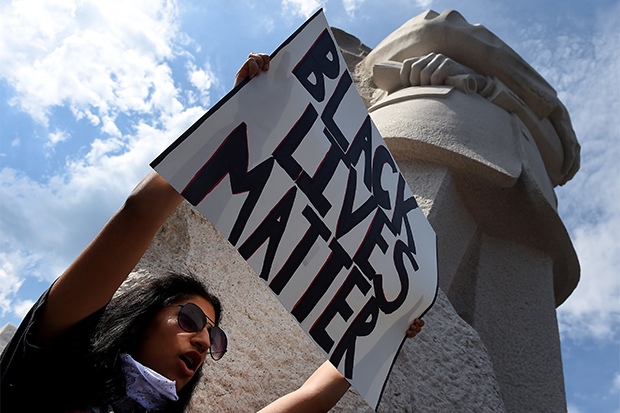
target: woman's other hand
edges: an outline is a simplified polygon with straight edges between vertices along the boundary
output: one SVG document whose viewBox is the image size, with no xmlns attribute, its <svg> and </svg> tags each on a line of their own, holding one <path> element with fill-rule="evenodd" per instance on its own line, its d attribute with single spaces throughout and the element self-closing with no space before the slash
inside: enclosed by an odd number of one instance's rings
<svg viewBox="0 0 620 413">
<path fill-rule="evenodd" d="M 419 319 L 416 318 L 409 327 L 409 328 L 406 333 L 406 334 L 408 338 L 412 338 L 416 336 L 421 330 L 421 329 L 424 325 L 425 324 L 423 320 Z"/>
</svg>

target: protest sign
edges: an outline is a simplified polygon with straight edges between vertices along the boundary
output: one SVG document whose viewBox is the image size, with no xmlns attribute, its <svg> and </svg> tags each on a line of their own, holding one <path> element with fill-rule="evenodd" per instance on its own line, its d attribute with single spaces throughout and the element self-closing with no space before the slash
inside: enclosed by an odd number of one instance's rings
<svg viewBox="0 0 620 413">
<path fill-rule="evenodd" d="M 193 125 L 150 165 L 223 233 L 319 347 L 371 406 L 376 408 L 391 368 L 401 346 L 408 326 L 413 319 L 422 315 L 433 303 L 437 291 L 436 246 L 435 235 L 418 205 L 361 100 L 323 14 L 320 10 L 289 38 L 272 56 L 270 70 L 234 89 Z"/>
</svg>

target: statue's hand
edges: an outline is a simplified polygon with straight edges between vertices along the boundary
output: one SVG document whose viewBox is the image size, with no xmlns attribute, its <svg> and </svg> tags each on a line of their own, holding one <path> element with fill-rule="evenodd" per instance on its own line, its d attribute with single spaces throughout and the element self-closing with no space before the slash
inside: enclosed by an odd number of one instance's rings
<svg viewBox="0 0 620 413">
<path fill-rule="evenodd" d="M 487 84 L 487 78 L 471 69 L 441 54 L 431 53 L 426 56 L 410 58 L 401 63 L 396 61 L 387 61 L 373 65 L 373 80 L 376 86 L 390 93 L 403 88 L 422 86 L 436 86 L 447 85 L 452 86 L 464 93 L 471 94 L 483 91 Z"/>
<path fill-rule="evenodd" d="M 482 91 L 486 85 L 486 77 L 442 54 L 436 53 L 431 53 L 424 57 L 416 57 L 408 59 L 403 62 L 400 74 L 401 82 L 405 85 L 417 86 L 438 85 L 446 85 L 451 84 L 451 80 L 457 76 L 462 75 L 470 75 L 475 79 L 477 89 L 472 92 Z"/>
</svg>

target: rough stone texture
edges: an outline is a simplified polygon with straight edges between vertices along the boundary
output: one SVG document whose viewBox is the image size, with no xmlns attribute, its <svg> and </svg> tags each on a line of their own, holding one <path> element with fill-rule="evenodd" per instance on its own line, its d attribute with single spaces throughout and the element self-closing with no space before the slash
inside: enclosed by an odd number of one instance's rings
<svg viewBox="0 0 620 413">
<path fill-rule="evenodd" d="M 168 270 L 190 271 L 203 277 L 212 290 L 222 298 L 224 310 L 222 326 L 229 337 L 229 353 L 219 362 L 206 359 L 205 376 L 197 391 L 190 411 L 213 412 L 249 412 L 258 410 L 279 397 L 299 387 L 326 358 L 236 251 L 211 224 L 188 204 L 184 202 L 162 227 L 124 288 L 128 288 L 142 276 L 159 274 Z M 505 412 L 489 355 L 477 332 L 460 318 L 441 290 L 435 304 L 425 317 L 426 325 L 419 336 L 406 342 L 395 364 L 378 411 L 383 412 Z M 332 411 L 337 412 L 369 412 L 373 411 L 358 393 L 351 389 Z"/>
<path fill-rule="evenodd" d="M 17 329 L 17 327 L 10 323 L 7 323 L 6 325 L 1 328 L 0 329 L 0 353 L 2 352 L 10 340 L 13 336 Z"/>
<path fill-rule="evenodd" d="M 480 335 L 491 358 L 507 411 L 559 411 L 566 410 L 559 338 L 554 299 L 551 256 L 540 250 L 503 237 L 489 235 L 471 214 L 458 187 L 465 185 L 454 178 L 449 168 L 445 166 L 412 162 L 397 157 L 400 168 L 438 235 L 438 264 L 439 284 L 462 319 L 474 327 Z M 479 203 L 485 198 L 476 198 Z"/>
<path fill-rule="evenodd" d="M 517 243 L 483 234 L 479 240 L 475 307 L 473 311 L 473 325 L 487 344 L 494 365 L 501 366 L 495 370 L 507 406 L 519 406 L 520 411 L 558 411 L 558 407 L 565 408 L 565 397 L 563 391 L 563 379 L 559 335 L 553 297 L 552 278 L 545 275 L 551 272 L 552 261 L 548 255 Z M 498 268 L 503 272 L 501 277 L 497 275 Z M 510 314 L 518 315 L 518 321 L 513 318 Z"/>
<path fill-rule="evenodd" d="M 408 340 L 400 353 L 387 385 L 385 394 L 379 412 L 501 412 L 505 411 L 498 385 L 495 380 L 491 361 L 476 331 L 459 317 L 443 292 L 440 290 L 435 304 L 425 316 L 426 324 L 419 336 L 412 340 Z"/>
</svg>

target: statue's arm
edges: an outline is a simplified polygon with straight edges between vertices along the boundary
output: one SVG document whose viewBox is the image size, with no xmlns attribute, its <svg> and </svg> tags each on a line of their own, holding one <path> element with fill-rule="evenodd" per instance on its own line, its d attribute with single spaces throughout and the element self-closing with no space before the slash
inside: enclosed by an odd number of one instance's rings
<svg viewBox="0 0 620 413">
<path fill-rule="evenodd" d="M 563 185 L 574 177 L 580 166 L 580 145 L 577 139 L 567 110 L 563 104 L 558 99 L 558 105 L 554 111 L 549 115 L 549 119 L 553 126 L 561 142 L 563 148 L 564 158 L 561 171 L 564 177 L 560 185 Z"/>
</svg>

